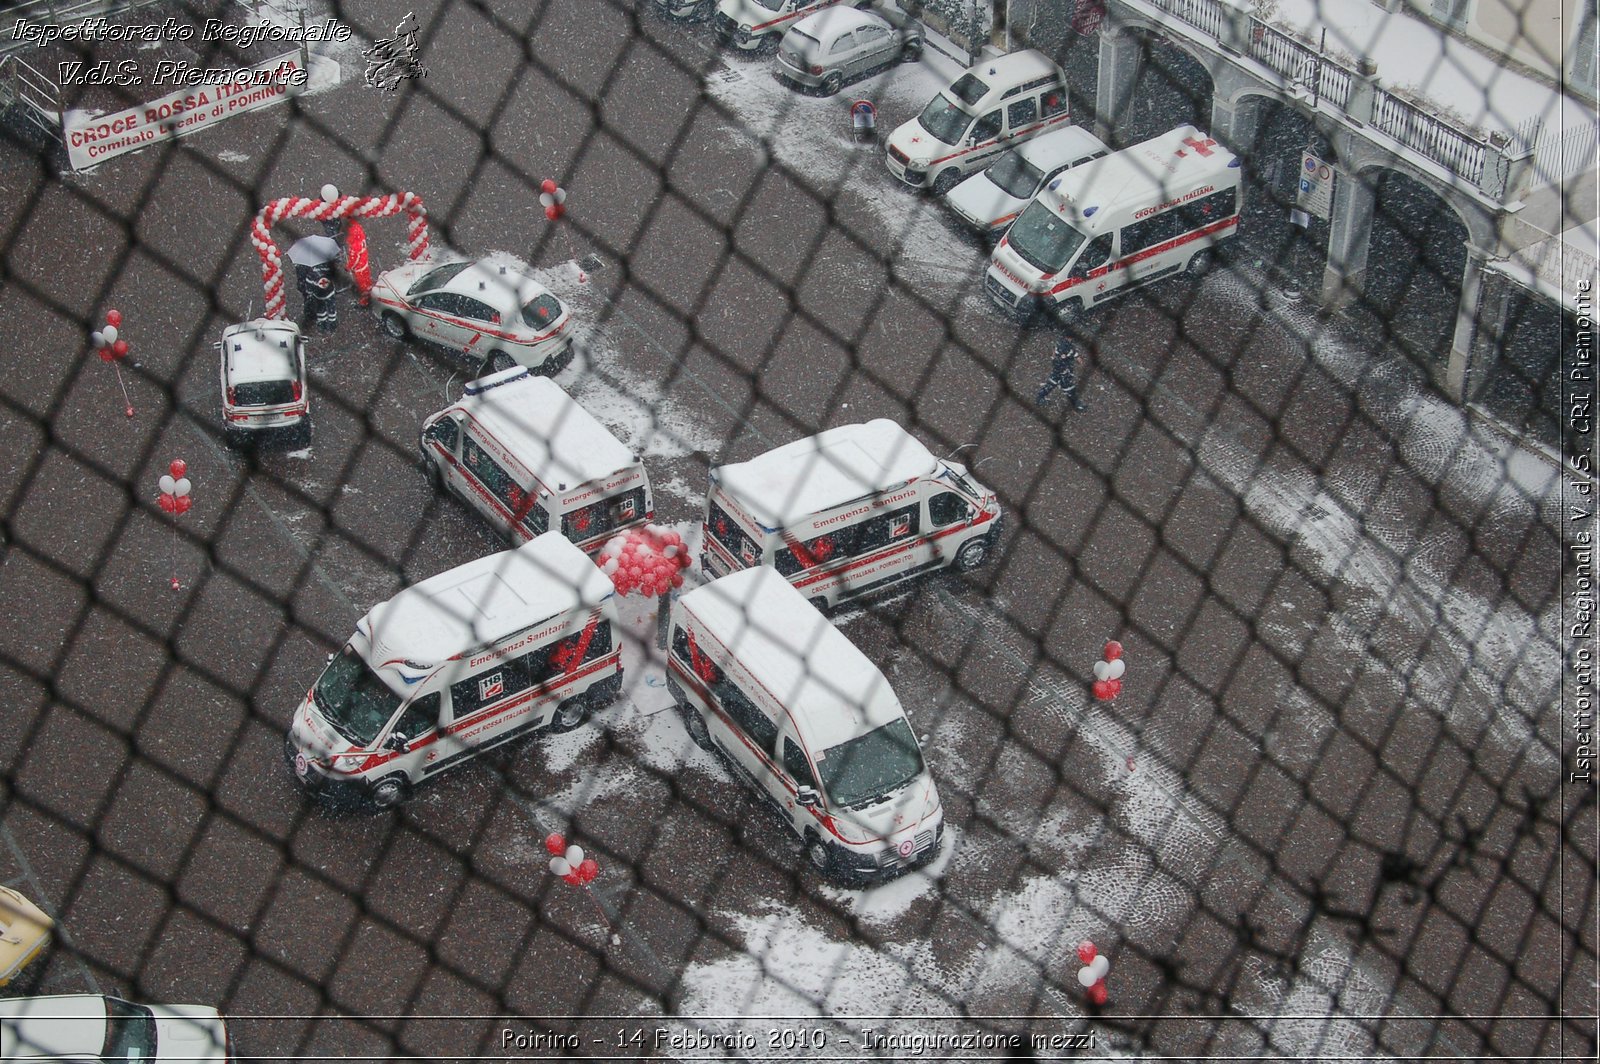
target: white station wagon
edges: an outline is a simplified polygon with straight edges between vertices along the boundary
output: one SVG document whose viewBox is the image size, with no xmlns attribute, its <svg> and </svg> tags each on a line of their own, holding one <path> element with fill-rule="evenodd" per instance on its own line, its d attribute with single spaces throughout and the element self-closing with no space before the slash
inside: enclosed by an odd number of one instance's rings
<svg viewBox="0 0 1600 1064">
<path fill-rule="evenodd" d="M 1109 154 L 1107 146 L 1087 130 L 1073 126 L 1052 131 L 1027 142 L 1007 153 L 986 170 L 966 178 L 945 196 L 945 203 L 960 220 L 992 240 L 997 240 L 1046 183 L 1064 171 Z"/>
<path fill-rule="evenodd" d="M 476 260 L 411 262 L 379 276 L 372 291 L 371 307 L 389 334 L 399 341 L 414 335 L 460 353 L 486 374 L 522 365 L 539 374 L 554 375 L 571 361 L 572 320 L 568 307 L 539 282 L 528 265 L 510 257 L 495 256 Z"/>
<path fill-rule="evenodd" d="M 230 326 L 218 344 L 224 432 L 229 443 L 236 446 L 271 433 L 290 432 L 301 443 L 309 442 L 310 424 L 304 337 L 296 324 L 281 319 L 262 319 Z"/>
</svg>

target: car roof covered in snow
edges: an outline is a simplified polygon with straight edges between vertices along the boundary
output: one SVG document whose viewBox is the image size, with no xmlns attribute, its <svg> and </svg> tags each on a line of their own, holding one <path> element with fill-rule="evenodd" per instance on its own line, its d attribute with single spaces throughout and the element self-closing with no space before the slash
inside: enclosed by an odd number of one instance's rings
<svg viewBox="0 0 1600 1064">
<path fill-rule="evenodd" d="M 468 413 L 537 479 L 556 490 L 567 490 L 637 465 L 635 454 L 553 381 L 518 366 L 476 381 L 456 407 Z"/>
<path fill-rule="evenodd" d="M 776 448 L 747 461 L 720 466 L 711 476 L 757 521 L 769 529 L 784 529 L 809 516 L 904 484 L 935 471 L 936 460 L 930 451 L 901 426 L 884 418 L 865 423 L 842 426 Z"/>
<path fill-rule="evenodd" d="M 282 320 L 260 318 L 231 326 L 223 333 L 222 350 L 229 381 L 235 384 L 294 379 L 299 377 L 296 347 L 300 332 L 295 324 Z"/>
<path fill-rule="evenodd" d="M 550 294 L 549 289 L 534 277 L 530 267 L 508 256 L 496 255 L 472 261 L 469 267 L 457 274 L 438 290 L 473 297 L 499 311 L 506 324 L 514 324 L 512 315 L 519 315 L 522 307 L 540 296 Z"/>
<path fill-rule="evenodd" d="M 823 9 L 803 18 L 791 28 L 811 36 L 825 43 L 840 33 L 856 29 L 864 25 L 883 24 L 884 20 L 876 14 L 841 4 Z"/>
<path fill-rule="evenodd" d="M 694 619 L 697 640 L 713 639 L 722 649 L 702 644 L 700 649 L 725 668 L 735 660 L 788 715 L 814 755 L 903 717 L 903 707 L 884 676 L 865 655 L 774 568 L 758 566 L 725 576 L 682 596 L 679 607 Z"/>
<path fill-rule="evenodd" d="M 1066 126 L 1032 138 L 1017 148 L 1019 156 L 1043 170 L 1047 170 L 1078 157 L 1096 151 L 1109 151 L 1106 145 L 1086 129 L 1078 126 Z"/>
<path fill-rule="evenodd" d="M 593 609 L 615 594 L 613 582 L 590 558 L 557 531 L 535 537 L 518 548 L 486 556 L 420 582 L 375 607 L 358 623 L 358 632 L 366 635 L 372 647 L 369 662 L 395 690 L 405 689 L 398 665 L 412 682 L 441 663 L 578 608 Z"/>
</svg>

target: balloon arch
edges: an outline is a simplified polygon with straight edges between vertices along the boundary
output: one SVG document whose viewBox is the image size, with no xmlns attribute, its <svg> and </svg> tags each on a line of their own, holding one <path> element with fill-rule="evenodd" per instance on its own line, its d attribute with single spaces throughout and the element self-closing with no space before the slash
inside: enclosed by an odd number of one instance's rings
<svg viewBox="0 0 1600 1064">
<path fill-rule="evenodd" d="M 279 199 L 264 206 L 253 221 L 250 238 L 261 260 L 265 300 L 265 317 L 275 319 L 284 317 L 287 303 L 283 274 L 282 257 L 270 231 L 272 225 L 285 218 L 296 217 L 323 220 L 385 217 L 403 212 L 408 216 L 407 258 L 414 261 L 423 257 L 429 246 L 427 215 L 422 199 L 409 191 L 385 196 L 338 196 L 331 199 L 298 197 Z"/>
</svg>

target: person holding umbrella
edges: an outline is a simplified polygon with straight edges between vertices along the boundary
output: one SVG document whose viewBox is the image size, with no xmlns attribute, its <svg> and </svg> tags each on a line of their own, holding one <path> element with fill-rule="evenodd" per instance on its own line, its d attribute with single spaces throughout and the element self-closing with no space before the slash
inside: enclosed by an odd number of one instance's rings
<svg viewBox="0 0 1600 1064">
<path fill-rule="evenodd" d="M 337 310 L 334 265 L 342 257 L 342 249 L 336 240 L 328 236 L 313 236 L 302 237 L 289 247 L 288 256 L 295 268 L 299 290 L 303 301 L 302 324 L 309 324 L 314 317 L 320 333 L 334 332 L 337 326 Z"/>
</svg>

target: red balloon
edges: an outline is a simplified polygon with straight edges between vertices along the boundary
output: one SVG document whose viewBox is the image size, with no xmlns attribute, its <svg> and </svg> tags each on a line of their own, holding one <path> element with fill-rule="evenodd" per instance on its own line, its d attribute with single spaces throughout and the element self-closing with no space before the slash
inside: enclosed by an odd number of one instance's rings
<svg viewBox="0 0 1600 1064">
<path fill-rule="evenodd" d="M 581 880 L 585 883 L 591 882 L 598 876 L 598 865 L 596 860 L 591 857 L 586 857 L 580 864 L 577 870 Z"/>
<path fill-rule="evenodd" d="M 1107 1002 L 1108 994 L 1105 982 L 1102 980 L 1097 982 L 1090 987 L 1087 992 L 1088 1001 L 1097 1006 L 1103 1006 Z"/>
<path fill-rule="evenodd" d="M 176 497 L 170 494 L 162 493 L 159 497 L 159 504 L 162 510 L 171 513 L 176 511 Z"/>
<path fill-rule="evenodd" d="M 1103 701 L 1110 700 L 1113 696 L 1111 692 L 1110 681 L 1106 680 L 1096 680 L 1092 686 L 1092 691 L 1095 698 Z"/>
<path fill-rule="evenodd" d="M 541 184 L 541 190 L 543 193 L 554 194 L 558 188 L 556 181 L 552 179 L 545 179 Z"/>
<path fill-rule="evenodd" d="M 1104 649 L 1103 656 L 1106 661 L 1113 661 L 1122 657 L 1123 653 L 1123 646 L 1119 641 L 1113 640 L 1107 642 Z"/>
<path fill-rule="evenodd" d="M 120 328 L 122 321 L 122 316 L 119 310 L 113 309 L 109 309 L 106 313 L 106 320 L 107 324 L 114 328 Z"/>
<path fill-rule="evenodd" d="M 119 339 L 112 345 L 111 349 L 116 358 L 122 358 L 126 356 L 130 349 L 129 344 L 124 339 Z"/>
<path fill-rule="evenodd" d="M 1120 679 L 1111 679 L 1105 682 L 1109 683 L 1110 697 L 1114 698 L 1121 694 L 1122 682 Z"/>
<path fill-rule="evenodd" d="M 169 466 L 169 471 L 174 479 L 181 479 L 186 475 L 187 467 L 185 460 L 177 459 L 171 462 Z"/>
<path fill-rule="evenodd" d="M 578 872 L 574 870 L 567 873 L 561 878 L 566 882 L 575 886 L 582 885 L 582 880 Z"/>
<path fill-rule="evenodd" d="M 112 348 L 106 347 L 98 348 L 99 357 L 105 362 L 113 362 L 116 357 Z"/>
<path fill-rule="evenodd" d="M 1080 962 L 1086 966 L 1091 964 L 1098 952 L 1096 947 L 1092 941 L 1086 940 L 1077 946 L 1077 956 Z"/>
<path fill-rule="evenodd" d="M 188 512 L 192 505 L 192 496 L 186 495 L 175 497 L 176 511 L 179 515 Z"/>
<path fill-rule="evenodd" d="M 560 856 L 564 854 L 567 848 L 567 844 L 563 836 L 559 833 L 552 832 L 545 838 L 545 847 L 549 853 L 556 856 Z"/>
<path fill-rule="evenodd" d="M 545 208 L 545 215 L 549 221 L 556 221 L 560 219 L 564 212 L 563 206 L 559 204 L 553 204 Z"/>
<path fill-rule="evenodd" d="M 671 580 L 671 585 L 674 589 L 683 587 L 684 582 L 684 577 L 680 574 L 675 574 Z"/>
</svg>

